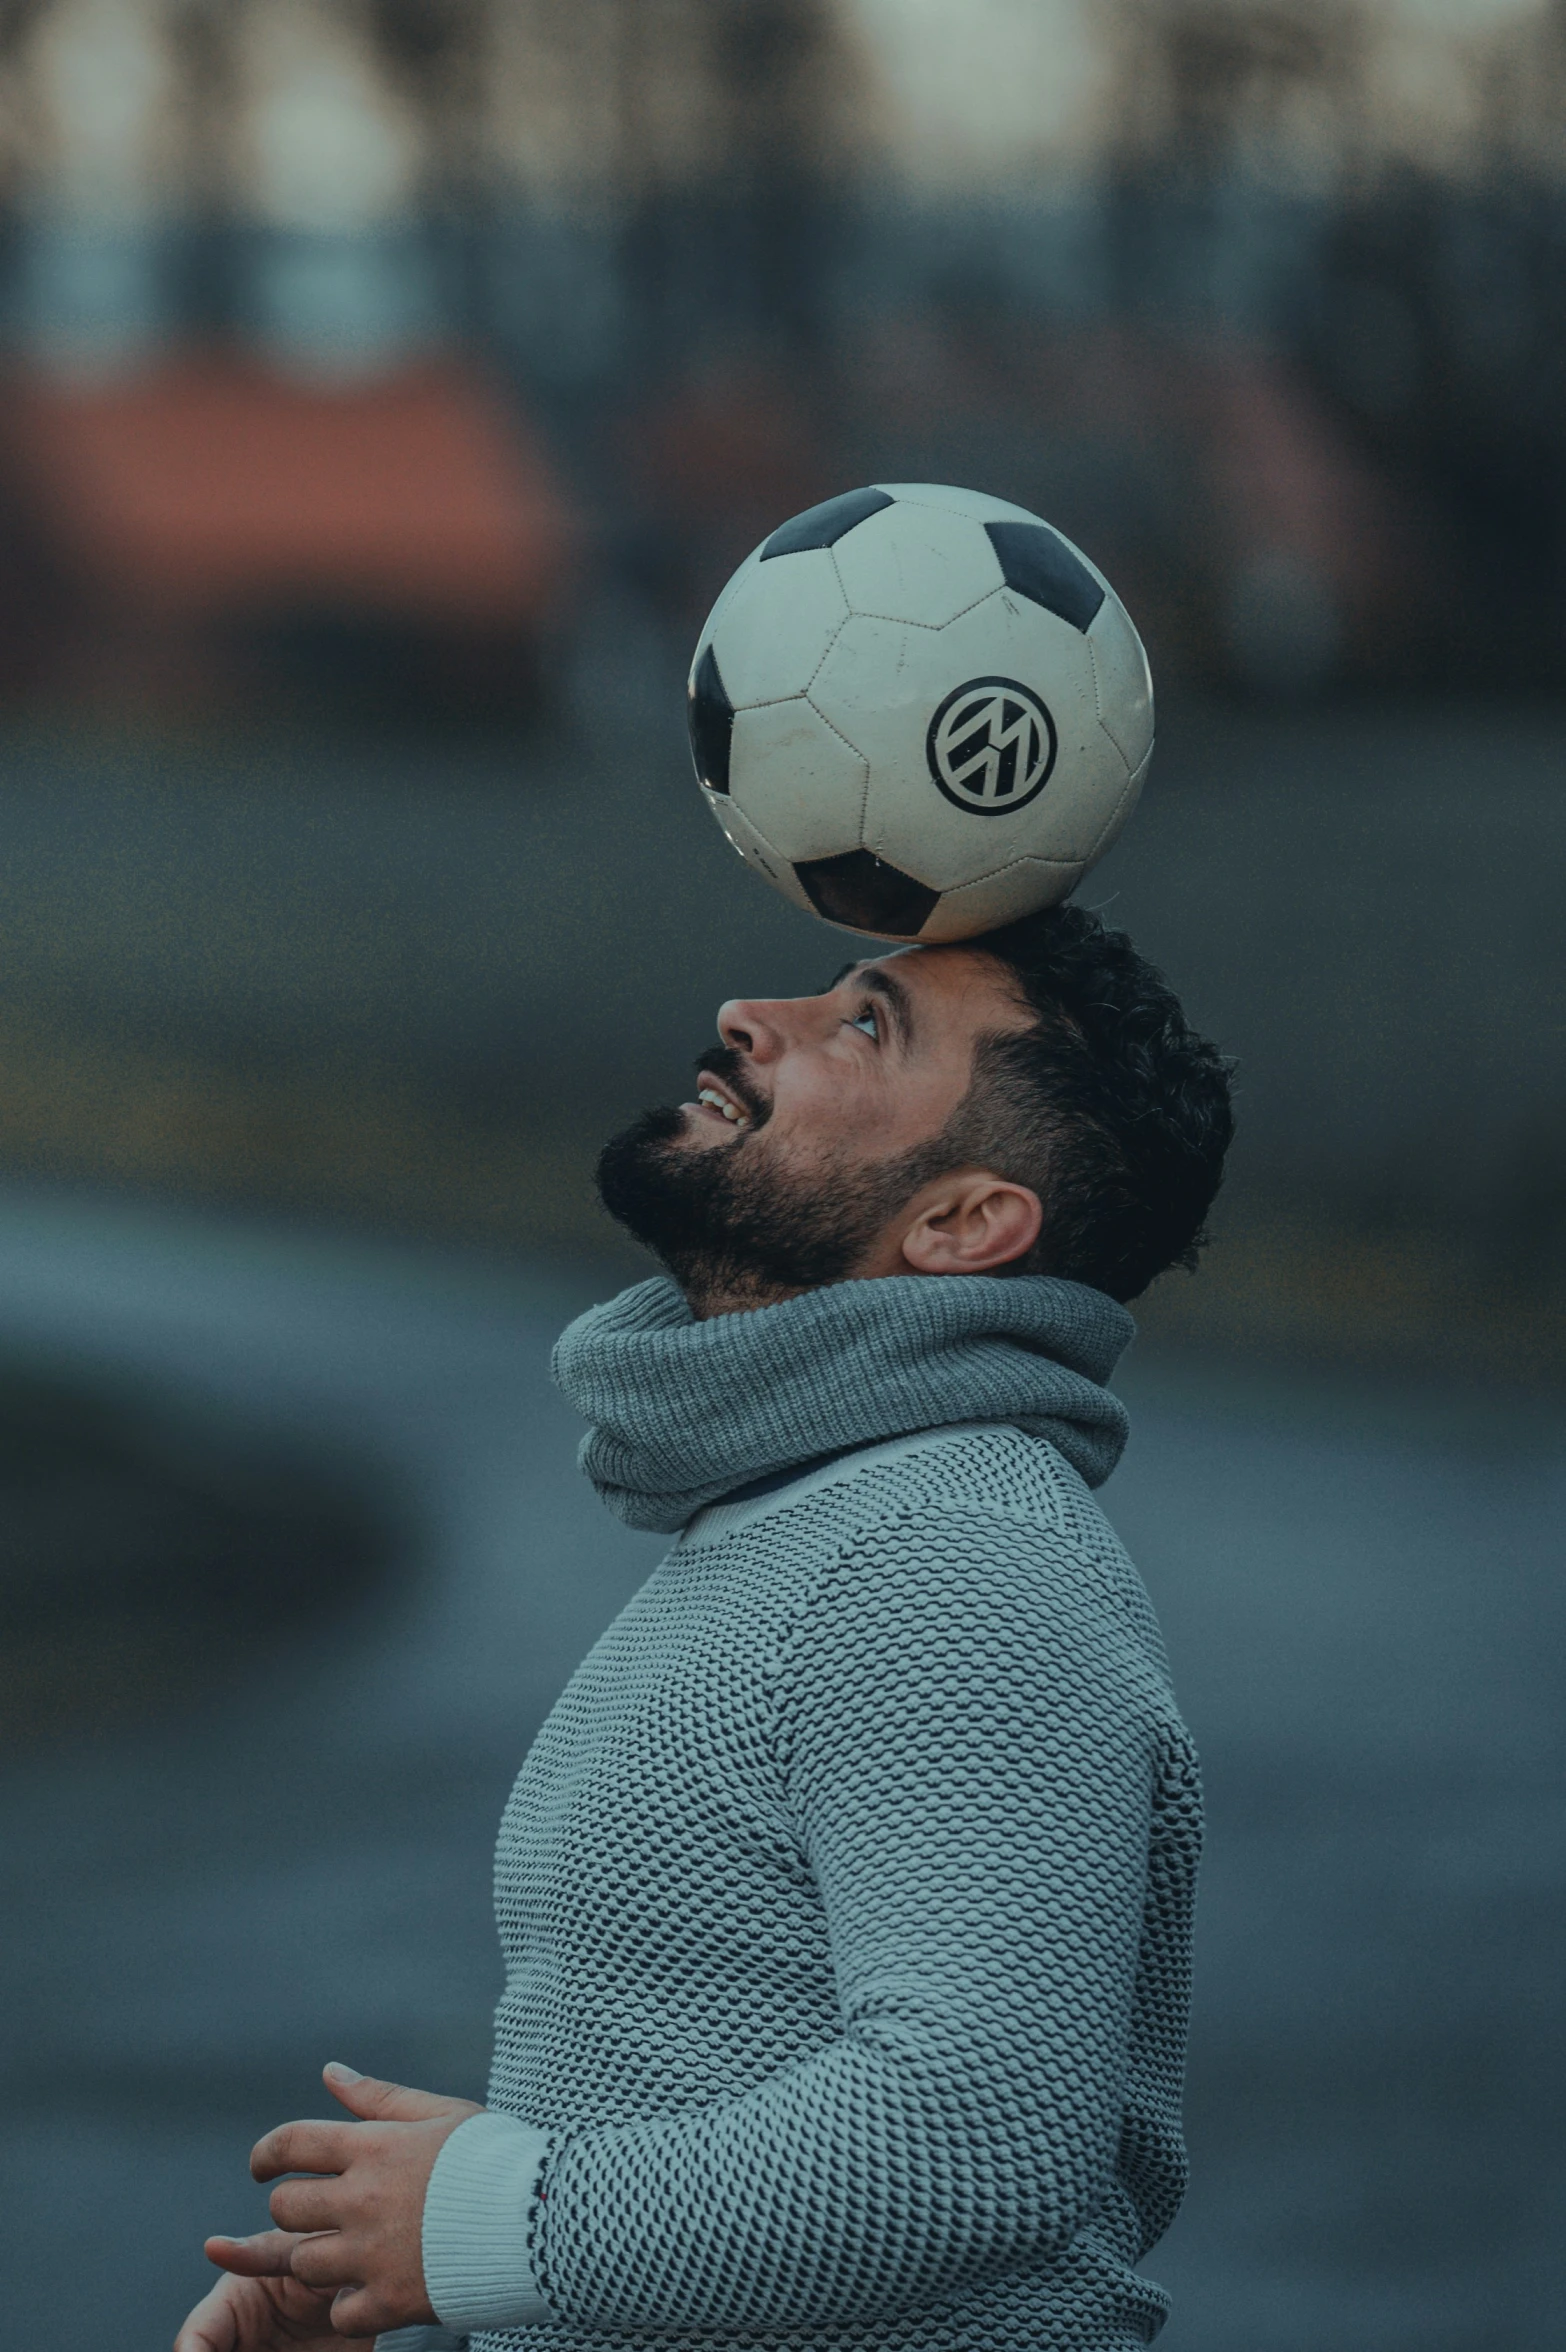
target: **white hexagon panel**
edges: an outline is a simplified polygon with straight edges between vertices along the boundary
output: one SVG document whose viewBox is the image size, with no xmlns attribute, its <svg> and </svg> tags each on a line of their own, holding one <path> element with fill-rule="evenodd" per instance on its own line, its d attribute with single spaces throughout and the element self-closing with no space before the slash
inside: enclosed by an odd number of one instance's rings
<svg viewBox="0 0 1566 2352">
<path fill-rule="evenodd" d="M 1001 566 L 992 545 L 970 516 L 900 502 L 867 519 L 834 547 L 836 568 L 850 611 L 928 628 L 939 628 L 1002 584 Z"/>
<path fill-rule="evenodd" d="M 735 713 L 730 762 L 730 793 L 736 804 L 780 854 L 793 862 L 833 855 L 860 845 L 869 766 L 861 753 L 808 699 L 798 697 Z"/>
</svg>

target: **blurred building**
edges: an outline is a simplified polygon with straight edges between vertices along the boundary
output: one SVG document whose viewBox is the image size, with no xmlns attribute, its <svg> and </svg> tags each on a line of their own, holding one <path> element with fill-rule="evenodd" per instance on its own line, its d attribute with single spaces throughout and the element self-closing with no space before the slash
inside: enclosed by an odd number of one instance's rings
<svg viewBox="0 0 1566 2352">
<path fill-rule="evenodd" d="M 256 417 L 351 416 L 370 386 L 441 381 L 463 417 L 506 414 L 518 468 L 502 500 L 519 555 L 510 604 L 519 700 L 549 613 L 557 637 L 569 614 L 572 543 L 684 631 L 727 566 L 779 511 L 863 475 L 971 477 L 1043 507 L 1103 555 L 1146 622 L 1162 672 L 1289 694 L 1342 679 L 1558 677 L 1563 626 L 1562 243 L 1566 13 L 1552 0 L 1441 8 L 1395 0 L 801 0 L 12 0 L 0 13 L 0 319 L 19 416 L 56 404 L 55 447 L 91 390 L 98 438 L 226 366 Z M 23 430 L 0 467 L 0 569 L 18 625 L 4 668 L 12 694 L 85 691 L 99 556 Z M 220 634 L 265 609 L 274 646 L 321 600 L 320 520 L 298 563 L 225 588 Z M 384 475 L 389 510 L 425 465 L 411 447 Z M 349 556 L 325 596 L 340 620 L 358 610 Z M 188 613 L 184 651 L 161 674 L 194 678 Z M 399 608 L 404 636 L 426 627 L 417 598 Z M 388 623 L 399 597 L 388 574 L 375 613 Z M 189 515 L 199 491 L 158 474 Z"/>
</svg>

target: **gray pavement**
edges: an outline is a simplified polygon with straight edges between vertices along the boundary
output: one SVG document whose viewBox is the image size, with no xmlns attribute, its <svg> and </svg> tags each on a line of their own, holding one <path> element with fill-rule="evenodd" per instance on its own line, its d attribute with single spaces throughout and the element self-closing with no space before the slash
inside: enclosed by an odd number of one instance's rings
<svg viewBox="0 0 1566 2352">
<path fill-rule="evenodd" d="M 249 1427 L 302 1432 L 381 1479 L 407 1516 L 418 1570 L 355 1616 L 212 1660 L 172 1707 L 112 1732 L 83 1724 L 1 1769 L 0 2207 L 7 2219 L 0 2347 L 37 2352 L 158 2352 L 206 2278 L 200 2237 L 260 2216 L 243 2159 L 267 2123 L 324 2106 L 315 2073 L 327 2056 L 458 2092 L 481 2091 L 498 1962 L 488 1911 L 489 1843 L 510 1776 L 553 1691 L 657 1554 L 607 1519 L 573 1470 L 574 1421 L 547 1383 L 547 1346 L 564 1318 L 612 1277 L 23 1190 L 0 1196 L 0 1324 L 9 1345 Z M 1177 2296 L 1168 2352 L 1526 2352 L 1566 2341 L 1555 2285 L 1563 2180 L 1560 1954 L 1566 1923 L 1562 1690 L 1566 1597 L 1559 1571 L 1566 1449 L 1549 1402 L 1433 1387 L 1373 1388 L 1134 1353 L 1124 1382 L 1137 1434 L 1105 1499 L 1152 1586 L 1208 1772 L 1213 1830 L 1204 1882 L 1190 2109 L 1195 2175 L 1185 2213 L 1147 2265 Z"/>
</svg>

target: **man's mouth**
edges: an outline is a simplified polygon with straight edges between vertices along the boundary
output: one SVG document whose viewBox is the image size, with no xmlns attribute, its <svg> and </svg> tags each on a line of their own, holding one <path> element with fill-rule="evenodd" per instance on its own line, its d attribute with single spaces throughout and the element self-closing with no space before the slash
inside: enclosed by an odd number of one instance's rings
<svg viewBox="0 0 1566 2352">
<path fill-rule="evenodd" d="M 720 1115 L 736 1128 L 743 1130 L 751 1126 L 752 1120 L 749 1113 L 740 1102 L 717 1083 L 708 1072 L 699 1073 L 700 1081 L 696 1099 L 699 1104 Z"/>
</svg>

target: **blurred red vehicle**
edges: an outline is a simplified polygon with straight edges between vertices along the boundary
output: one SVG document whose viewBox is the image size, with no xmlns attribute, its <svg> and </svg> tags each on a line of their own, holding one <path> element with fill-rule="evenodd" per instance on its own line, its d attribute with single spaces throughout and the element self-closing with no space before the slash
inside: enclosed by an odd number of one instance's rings
<svg viewBox="0 0 1566 2352">
<path fill-rule="evenodd" d="M 15 618 L 9 670 L 15 687 L 104 704 L 205 705 L 345 682 L 373 693 L 378 678 L 399 702 L 423 686 L 449 700 L 526 701 L 569 595 L 577 540 L 575 519 L 539 443 L 504 396 L 470 368 L 438 363 L 349 387 L 282 380 L 241 359 L 190 356 L 129 379 L 87 385 L 16 376 L 3 399 L 3 484 L 0 488 L 0 588 Z"/>
</svg>

